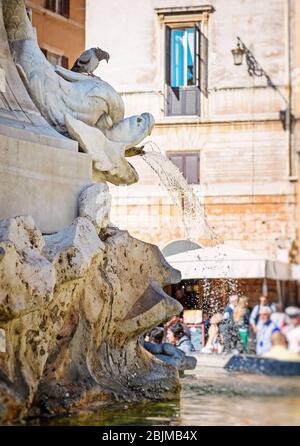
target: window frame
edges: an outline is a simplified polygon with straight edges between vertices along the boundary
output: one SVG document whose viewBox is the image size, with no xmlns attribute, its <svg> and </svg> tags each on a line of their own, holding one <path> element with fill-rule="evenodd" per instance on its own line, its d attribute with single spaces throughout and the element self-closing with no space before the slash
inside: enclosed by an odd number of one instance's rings
<svg viewBox="0 0 300 446">
<path fill-rule="evenodd" d="M 186 8 L 182 7 L 162 8 L 155 8 L 159 21 L 162 35 L 161 56 L 163 64 L 163 69 L 161 72 L 161 88 L 164 93 L 162 107 L 163 116 L 170 118 L 182 117 L 187 118 L 205 118 L 208 114 L 208 79 L 209 57 L 208 39 L 209 37 L 209 15 L 215 11 L 213 6 L 203 6 Z M 168 54 L 167 39 L 167 30 L 174 28 L 182 28 L 193 27 L 198 26 L 201 37 L 199 54 L 195 58 L 199 60 L 199 69 L 193 70 L 198 77 L 195 82 L 199 86 L 191 85 L 173 90 L 174 95 L 172 95 L 170 74 L 171 70 L 170 57 L 170 47 Z M 192 93 L 191 89 L 198 89 L 197 93 Z M 183 92 L 183 99 L 181 97 L 181 92 Z M 187 94 L 184 93 L 184 89 L 186 89 Z M 198 48 L 196 44 L 195 48 Z"/>
<path fill-rule="evenodd" d="M 201 152 L 197 151 L 187 150 L 189 151 L 167 151 L 167 155 L 168 159 L 172 162 L 172 157 L 182 157 L 183 159 L 183 172 L 181 172 L 188 184 L 193 185 L 199 185 L 200 183 L 200 153 Z M 186 163 L 186 159 L 189 157 L 193 157 L 197 156 L 197 181 L 195 182 L 189 182 L 187 176 Z M 178 167 L 174 162 L 173 164 L 177 167 Z"/>
<path fill-rule="evenodd" d="M 164 24 L 165 36 L 164 50 L 165 66 L 165 80 L 164 78 L 166 96 L 165 113 L 166 116 L 201 116 L 201 99 L 202 93 L 207 99 L 208 93 L 208 40 L 203 31 L 203 22 L 197 18 L 187 21 L 183 21 L 179 20 L 174 22 Z M 171 85 L 172 79 L 172 30 L 178 29 L 183 30 L 194 27 L 194 57 L 193 84 L 176 87 Z M 174 108 L 173 103 L 175 96 L 177 101 Z M 188 112 L 189 106 L 193 109 L 192 113 Z M 173 111 L 177 108 L 180 108 L 180 111 Z"/>
<path fill-rule="evenodd" d="M 44 4 L 44 8 L 50 11 L 55 14 L 57 14 L 66 18 L 70 18 L 70 0 L 45 0 Z"/>
<path fill-rule="evenodd" d="M 199 75 L 197 72 L 198 65 L 197 60 L 197 42 L 199 38 L 198 35 L 198 29 L 197 24 L 192 24 L 188 24 L 172 26 L 166 25 L 166 46 L 165 51 L 168 55 L 169 60 L 168 61 L 166 70 L 170 71 L 166 75 L 166 83 L 170 83 L 169 84 L 171 88 L 186 88 L 190 86 L 193 87 L 197 86 L 197 80 L 199 79 Z M 193 29 L 194 33 L 193 37 L 194 43 L 193 58 L 194 56 L 193 65 L 193 85 L 187 85 L 189 84 L 178 86 L 172 85 L 173 56 L 174 58 L 173 52 L 173 48 L 172 31 L 178 30 L 186 32 L 189 29 Z"/>
<path fill-rule="evenodd" d="M 69 61 L 68 57 L 62 54 L 58 54 L 52 51 L 45 49 L 46 48 L 41 48 L 41 50 L 46 58 L 51 64 L 55 66 L 58 65 L 63 67 L 64 68 L 68 69 L 69 67 Z M 54 65 L 49 59 L 48 55 L 52 55 L 52 56 L 57 58 L 58 59 L 56 64 Z"/>
</svg>

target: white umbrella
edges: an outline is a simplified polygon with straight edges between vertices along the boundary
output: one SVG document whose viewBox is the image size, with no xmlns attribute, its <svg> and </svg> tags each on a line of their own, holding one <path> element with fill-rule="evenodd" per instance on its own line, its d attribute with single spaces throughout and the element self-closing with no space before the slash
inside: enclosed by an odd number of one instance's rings
<svg viewBox="0 0 300 446">
<path fill-rule="evenodd" d="M 267 278 L 275 280 L 294 280 L 292 273 L 292 265 L 279 261 L 270 260 L 260 255 L 251 252 L 230 247 L 226 245 L 219 245 L 215 247 L 195 249 L 168 256 L 166 258 L 170 265 L 182 272 L 182 279 L 208 279 L 221 278 L 234 279 Z"/>
</svg>

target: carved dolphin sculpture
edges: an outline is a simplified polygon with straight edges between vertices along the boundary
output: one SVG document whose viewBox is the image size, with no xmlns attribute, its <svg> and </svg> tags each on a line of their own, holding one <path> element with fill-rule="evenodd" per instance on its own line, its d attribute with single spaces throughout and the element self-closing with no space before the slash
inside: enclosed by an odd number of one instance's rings
<svg viewBox="0 0 300 446">
<path fill-rule="evenodd" d="M 100 171 L 99 178 L 111 181 L 115 184 L 130 184 L 138 179 L 137 173 L 129 163 L 125 162 L 125 155 L 132 156 L 142 152 L 133 147 L 150 134 L 154 124 L 154 118 L 149 114 L 145 113 L 124 120 L 124 104 L 122 98 L 108 83 L 97 77 L 90 77 L 61 68 L 52 66 L 39 48 L 26 12 L 24 0 L 3 0 L 3 13 L 5 25 L 13 57 L 27 90 L 41 113 L 56 130 L 62 133 L 68 133 L 78 141 L 83 150 L 92 155 L 95 169 Z M 105 167 L 109 166 L 109 170 L 101 170 Z M 113 152 L 105 157 L 107 151 Z M 117 161 L 117 154 L 121 158 Z"/>
<path fill-rule="evenodd" d="M 131 147 L 138 144 L 146 137 L 151 134 L 155 122 L 153 116 L 149 113 L 142 113 L 141 115 L 137 115 L 127 118 L 107 129 L 102 127 L 103 132 L 110 140 L 120 142 L 126 142 L 127 144 L 131 144 Z"/>
<path fill-rule="evenodd" d="M 154 122 L 152 115 L 147 112 L 139 116 L 134 116 L 125 119 L 111 128 L 103 132 L 95 127 L 89 126 L 69 115 L 66 116 L 65 121 L 69 133 L 74 139 L 78 141 L 84 152 L 88 153 L 92 156 L 94 163 L 94 168 L 103 174 L 95 176 L 99 179 L 104 179 L 115 184 L 131 184 L 137 181 L 138 177 L 137 173 L 133 167 L 125 158 L 128 152 L 128 156 L 133 156 L 137 154 L 143 154 L 142 149 L 135 148 L 134 146 L 139 143 L 151 132 Z"/>
<path fill-rule="evenodd" d="M 99 172 L 93 176 L 98 180 L 109 181 L 115 185 L 126 184 L 134 184 L 138 179 L 138 174 L 134 168 L 125 158 L 125 153 L 128 146 L 126 143 L 120 142 L 114 142 L 108 139 L 98 128 L 90 126 L 81 121 L 76 119 L 70 115 L 66 115 L 66 126 L 71 137 L 78 141 L 84 152 L 90 154 L 93 160 L 93 169 Z"/>
<path fill-rule="evenodd" d="M 98 78 L 93 79 L 83 75 L 78 82 L 69 82 L 57 74 L 53 65 L 48 62 L 38 45 L 30 22 L 26 12 L 24 0 L 3 0 L 3 16 L 9 42 L 14 60 L 20 70 L 30 95 L 43 115 L 58 131 L 62 132 L 66 130 L 64 119 L 65 114 L 70 114 L 89 125 L 96 125 L 103 114 L 107 114 L 113 124 L 120 121 L 124 118 L 124 105 L 122 99 L 110 85 Z"/>
<path fill-rule="evenodd" d="M 11 46 L 15 62 L 26 86 L 33 100 L 43 115 L 48 121 L 52 125 L 61 133 L 66 132 L 65 116 L 69 114 L 89 125 L 101 127 L 101 119 L 104 115 L 109 117 L 109 125 L 119 122 L 124 118 L 124 104 L 122 99 L 110 85 L 104 81 L 98 78 L 92 78 L 82 75 L 83 79 L 71 82 L 66 80 L 55 72 L 55 68 L 49 63 L 34 40 L 23 40 L 11 42 Z"/>
</svg>

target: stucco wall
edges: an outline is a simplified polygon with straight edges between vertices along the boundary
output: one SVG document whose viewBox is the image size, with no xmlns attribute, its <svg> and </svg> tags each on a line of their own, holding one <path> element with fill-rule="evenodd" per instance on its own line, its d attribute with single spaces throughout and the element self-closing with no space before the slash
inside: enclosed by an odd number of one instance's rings
<svg viewBox="0 0 300 446">
<path fill-rule="evenodd" d="M 43 7 L 45 3 L 44 0 L 26 0 L 27 6 L 32 8 L 32 17 L 33 25 L 37 30 L 38 41 L 40 46 L 56 54 L 68 57 L 69 61 L 69 66 L 72 66 L 74 62 L 85 48 L 85 0 L 70 0 L 70 17 L 66 18 L 57 14 L 54 14 Z"/>
<path fill-rule="evenodd" d="M 127 115 L 149 111 L 155 116 L 157 124 L 150 138 L 165 151 L 200 151 L 200 185 L 194 188 L 207 204 L 208 219 L 225 240 L 237 246 L 263 252 L 276 257 L 279 252 L 288 258 L 290 245 L 296 237 L 296 206 L 295 183 L 290 181 L 289 159 L 290 155 L 288 136 L 279 120 L 279 111 L 286 108 L 285 102 L 276 91 L 266 85 L 266 78 L 249 77 L 245 63 L 241 66 L 234 66 L 231 51 L 236 46 L 236 36 L 240 37 L 252 52 L 283 95 L 288 98 L 289 69 L 295 73 L 296 61 L 288 40 L 288 13 L 286 0 L 214 0 L 203 2 L 188 0 L 126 0 L 121 3 L 117 0 L 99 3 L 92 0 L 87 0 L 87 46 L 99 44 L 111 53 L 110 63 L 99 66 L 98 74 L 122 93 Z M 216 11 L 209 15 L 207 36 L 209 40 L 208 98 L 202 97 L 201 117 L 165 117 L 164 56 L 163 27 L 154 8 L 195 6 L 211 4 Z M 134 163 L 141 177 L 140 183 L 124 190 L 113 188 L 113 219 L 120 227 L 125 227 L 138 236 L 164 246 L 170 241 L 184 236 L 178 212 L 167 197 L 157 178 L 142 160 L 136 159 Z M 293 38 L 293 24 L 291 19 L 290 30 Z M 294 1 L 292 1 L 290 15 L 294 10 Z"/>
</svg>

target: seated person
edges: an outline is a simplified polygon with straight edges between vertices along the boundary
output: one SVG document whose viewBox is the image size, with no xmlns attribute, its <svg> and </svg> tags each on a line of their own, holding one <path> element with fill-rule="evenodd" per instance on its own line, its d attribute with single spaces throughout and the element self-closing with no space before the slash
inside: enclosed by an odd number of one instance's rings
<svg viewBox="0 0 300 446">
<path fill-rule="evenodd" d="M 271 339 L 272 346 L 270 350 L 260 355 L 264 358 L 268 358 L 283 361 L 300 361 L 300 354 L 288 350 L 288 344 L 286 339 L 284 335 L 280 332 L 276 332 L 272 334 Z"/>
<path fill-rule="evenodd" d="M 157 358 L 169 365 L 173 366 L 182 371 L 188 369 L 195 369 L 197 361 L 195 357 L 186 356 L 185 352 L 173 345 L 169 343 L 153 342 L 147 342 L 142 336 L 141 343 L 144 347 L 147 350 L 151 353 Z M 155 340 L 160 340 L 164 333 L 157 331 L 162 327 L 157 327 L 151 331 L 149 336 L 151 340 L 151 335 L 156 329 L 156 332 L 154 332 Z"/>
<path fill-rule="evenodd" d="M 161 344 L 163 341 L 164 335 L 165 333 L 164 328 L 160 327 L 156 327 L 150 332 L 149 337 L 149 342 L 152 343 L 157 344 Z"/>
<path fill-rule="evenodd" d="M 172 327 L 179 323 L 181 323 L 184 329 L 184 332 L 187 337 L 190 338 L 190 331 L 187 325 L 183 323 L 183 319 L 182 314 L 179 316 L 173 316 L 165 325 L 165 334 L 164 341 L 170 343 L 174 345 L 176 344 L 172 331 Z"/>
<path fill-rule="evenodd" d="M 187 335 L 184 329 L 184 327 L 182 323 L 179 322 L 177 323 L 171 327 L 170 331 L 171 339 L 171 343 L 186 354 L 188 354 L 191 352 L 195 351 L 195 349 L 190 339 Z"/>
<path fill-rule="evenodd" d="M 201 350 L 201 353 L 212 353 L 214 349 L 214 346 L 216 342 L 219 331 L 219 325 L 220 323 L 223 319 L 223 315 L 220 313 L 216 313 L 211 317 L 210 321 L 210 325 L 208 331 L 208 337 L 207 341 L 205 345 Z"/>
</svg>

